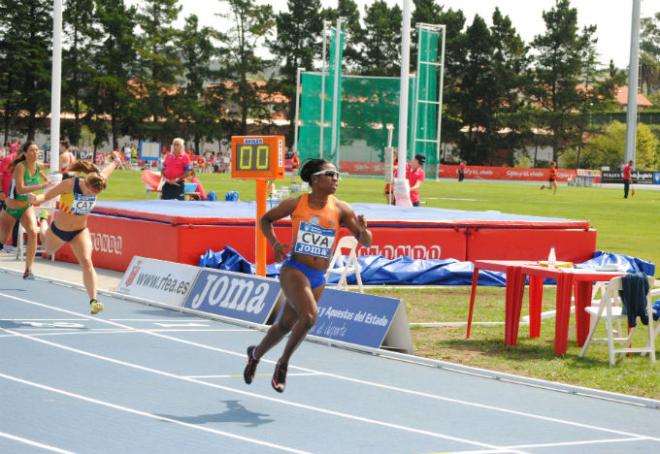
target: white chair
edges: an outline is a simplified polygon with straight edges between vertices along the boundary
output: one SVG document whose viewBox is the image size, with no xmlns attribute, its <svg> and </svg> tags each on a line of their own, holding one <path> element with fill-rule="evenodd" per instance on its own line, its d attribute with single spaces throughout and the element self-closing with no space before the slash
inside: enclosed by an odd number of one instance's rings
<svg viewBox="0 0 660 454">
<path fill-rule="evenodd" d="M 619 292 L 622 288 L 622 276 L 611 279 L 603 291 L 600 305 L 584 308 L 591 318 L 590 330 L 579 356 L 583 358 L 591 342 L 604 342 L 608 344 L 609 363 L 612 367 L 615 363 L 616 354 L 635 353 L 649 353 L 651 361 L 655 363 L 655 328 L 652 317 L 652 291 L 647 295 L 647 310 L 649 314 L 648 339 L 644 347 L 634 347 L 630 344 L 637 327 L 629 328 L 626 337 L 620 327 L 617 333 L 613 328 L 613 322 L 619 322 L 627 319 L 627 315 L 623 314 L 623 310 L 619 296 Z M 594 335 L 600 319 L 604 319 L 606 327 L 607 337 L 603 338 L 595 338 Z M 654 277 L 648 277 L 650 288 L 654 282 Z M 642 323 L 638 320 L 638 326 Z"/>
<path fill-rule="evenodd" d="M 354 237 L 349 235 L 341 238 L 338 243 L 334 254 L 330 262 L 330 264 L 325 276 L 327 280 L 331 274 L 338 274 L 340 278 L 337 284 L 337 288 L 347 288 L 347 276 L 352 273 L 355 273 L 359 291 L 364 293 L 359 264 L 357 259 L 356 250 L 359 241 Z M 350 250 L 347 253 L 348 258 L 345 263 L 342 251 L 346 249 Z"/>
<path fill-rule="evenodd" d="M 648 296 L 651 302 L 651 305 L 653 305 L 655 300 L 660 300 L 660 287 L 656 288 L 652 288 L 649 292 Z M 660 317 L 655 323 L 653 328 L 654 334 L 654 338 L 657 338 L 660 334 Z M 655 339 L 651 342 L 651 346 L 655 347 Z M 649 314 L 649 323 L 652 323 L 652 318 Z M 660 310 L 658 310 L 658 314 L 660 315 Z M 652 314 L 654 312 L 649 313 Z"/>
</svg>

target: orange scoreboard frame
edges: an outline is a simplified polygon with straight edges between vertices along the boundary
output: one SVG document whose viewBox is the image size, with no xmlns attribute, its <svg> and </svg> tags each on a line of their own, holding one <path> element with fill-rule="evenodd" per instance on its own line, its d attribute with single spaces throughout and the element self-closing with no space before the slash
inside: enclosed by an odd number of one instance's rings
<svg viewBox="0 0 660 454">
<path fill-rule="evenodd" d="M 285 140 L 284 136 L 232 136 L 231 177 L 233 178 L 263 180 L 272 180 L 284 178 L 284 148 Z"/>
</svg>

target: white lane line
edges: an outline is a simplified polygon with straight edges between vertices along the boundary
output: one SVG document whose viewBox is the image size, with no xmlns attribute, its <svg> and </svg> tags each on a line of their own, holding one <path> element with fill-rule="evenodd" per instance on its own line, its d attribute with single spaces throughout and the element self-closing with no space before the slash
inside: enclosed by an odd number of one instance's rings
<svg viewBox="0 0 660 454">
<path fill-rule="evenodd" d="M 415 428 L 354 415 L 310 405 L 288 401 L 213 383 L 207 382 L 157 369 L 128 362 L 63 345 L 4 328 L 0 328 L 1 330 L 29 340 L 53 347 L 85 356 L 142 371 L 174 379 L 197 384 L 245 396 L 324 414 L 384 427 L 445 440 L 453 441 L 496 450 L 500 449 L 498 446 L 430 431 Z M 522 453 L 522 451 L 512 451 L 508 450 L 504 452 L 515 452 Z"/>
<path fill-rule="evenodd" d="M 649 439 L 646 437 L 641 437 L 637 438 L 624 438 L 591 440 L 587 440 L 568 442 L 545 443 L 543 444 L 532 444 L 522 445 L 510 446 L 508 447 L 514 449 L 523 448 L 541 448 L 550 447 L 571 446 L 590 445 L 594 444 L 615 443 L 623 443 L 641 441 L 645 441 Z"/>
<path fill-rule="evenodd" d="M 159 333 L 163 332 L 172 333 L 186 333 L 209 332 L 233 332 L 233 330 L 217 329 L 203 329 L 199 330 L 183 329 L 150 329 L 138 330 L 123 328 L 93 328 L 82 331 L 63 328 L 56 329 L 54 328 L 14 328 L 18 331 L 27 332 L 36 337 L 67 335 L 79 335 L 102 334 L 132 334 Z M 0 334 L 0 338 L 15 338 L 16 336 L 12 334 Z"/>
<path fill-rule="evenodd" d="M 124 406 L 71 392 L 61 389 L 30 381 L 6 374 L 0 372 L 0 378 L 30 386 L 69 397 L 121 411 L 161 421 L 172 423 L 193 429 L 211 433 L 225 437 L 255 444 L 288 452 L 300 454 L 310 454 L 306 451 L 300 450 L 268 442 L 223 431 L 189 423 Z M 57 451 L 62 452 L 70 453 L 68 451 Z"/>
<path fill-rule="evenodd" d="M 243 378 L 243 374 L 222 374 L 218 375 L 187 375 L 184 377 L 196 379 L 221 378 Z M 309 376 L 318 376 L 322 374 L 316 373 L 297 373 L 293 372 L 291 373 L 287 373 L 287 377 L 290 377 L 294 376 L 298 377 Z M 272 375 L 270 374 L 256 374 L 256 376 L 260 376 L 269 377 Z"/>
<path fill-rule="evenodd" d="M 546 448 L 568 446 L 574 446 L 616 443 L 627 443 L 641 441 L 647 441 L 648 437 L 642 437 L 638 438 L 618 438 L 606 439 L 590 440 L 566 442 L 562 442 L 538 444 L 531 444 L 507 446 L 506 448 L 514 449 L 531 448 Z M 453 454 L 492 454 L 497 453 L 500 451 L 490 450 L 469 450 L 467 451 L 454 451 Z"/>
<path fill-rule="evenodd" d="M 64 331 L 60 330 L 56 331 L 38 332 L 34 333 L 33 330 L 29 330 L 30 334 L 35 337 L 67 336 L 71 336 L 103 334 L 125 334 L 127 333 L 136 334 L 136 332 L 123 329 L 112 329 L 101 329 L 85 331 Z M 0 338 L 16 338 L 15 334 L 0 334 Z"/>
<path fill-rule="evenodd" d="M 190 328 L 186 329 L 180 328 L 156 328 L 154 329 L 140 329 L 140 332 L 150 332 L 154 333 L 167 332 L 226 332 L 251 332 L 254 330 L 248 329 L 233 329 L 211 328 Z"/>
<path fill-rule="evenodd" d="M 61 454 L 75 454 L 74 452 L 48 445 L 21 437 L 3 432 L 0 432 L 0 437 L 8 439 L 35 447 L 43 449 L 49 451 Z"/>
<path fill-rule="evenodd" d="M 0 318 L 0 321 L 47 321 L 45 322 L 54 321 L 86 321 L 89 319 L 81 318 Z"/>
<path fill-rule="evenodd" d="M 508 414 L 571 426 L 636 438 L 645 437 L 650 440 L 660 442 L 660 438 L 652 437 L 640 434 L 622 431 L 568 420 L 545 416 L 527 412 L 514 410 L 468 401 L 443 396 L 379 383 L 330 373 L 302 367 L 290 365 L 288 368 L 306 372 L 312 372 L 336 379 L 373 387 L 440 401 L 448 402 Z M 0 293 L 0 295 L 14 300 L 64 313 L 85 317 L 89 319 L 107 323 L 119 327 L 132 329 L 139 333 L 144 331 L 102 319 L 33 301 L 11 295 Z M 158 333 L 144 332 L 147 334 L 172 341 L 204 349 L 244 358 L 246 353 L 241 353 Z M 262 358 L 261 362 L 275 364 L 275 361 Z"/>
<path fill-rule="evenodd" d="M 137 318 L 110 318 L 105 320 L 110 320 L 120 322 L 122 321 L 127 322 L 143 322 L 147 323 L 166 322 L 176 322 L 180 321 L 183 322 L 194 321 L 198 321 L 201 319 L 197 317 L 175 317 L 177 318 L 161 319 Z"/>
</svg>

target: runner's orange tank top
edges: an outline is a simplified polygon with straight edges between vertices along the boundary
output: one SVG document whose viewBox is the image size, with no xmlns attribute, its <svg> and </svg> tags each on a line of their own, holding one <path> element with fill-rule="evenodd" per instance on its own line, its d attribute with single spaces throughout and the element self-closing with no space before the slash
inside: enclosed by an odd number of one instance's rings
<svg viewBox="0 0 660 454">
<path fill-rule="evenodd" d="M 296 207 L 291 215 L 292 223 L 292 241 L 294 245 L 292 251 L 296 254 L 303 254 L 330 259 L 332 255 L 340 227 L 339 211 L 336 204 L 336 197 L 330 195 L 326 204 L 322 209 L 314 209 L 309 207 L 308 200 L 309 194 L 303 194 L 300 198 Z"/>
</svg>

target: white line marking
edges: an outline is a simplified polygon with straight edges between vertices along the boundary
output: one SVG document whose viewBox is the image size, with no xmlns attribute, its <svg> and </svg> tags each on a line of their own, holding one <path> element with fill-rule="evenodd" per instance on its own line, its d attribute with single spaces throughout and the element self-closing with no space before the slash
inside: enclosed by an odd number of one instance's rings
<svg viewBox="0 0 660 454">
<path fill-rule="evenodd" d="M 547 443 L 541 444 L 532 444 L 522 445 L 510 446 L 508 447 L 514 449 L 523 448 L 541 448 L 548 447 L 571 446 L 587 445 L 609 443 L 624 443 L 628 442 L 645 441 L 649 439 L 646 437 L 640 437 L 638 438 L 623 438 L 609 439 L 589 440 L 566 442 Z"/>
<path fill-rule="evenodd" d="M 0 321 L 44 321 L 48 322 L 53 321 L 86 321 L 89 319 L 81 318 L 74 318 L 76 319 L 70 318 L 11 318 L 13 319 L 5 318 L 0 318 Z"/>
<path fill-rule="evenodd" d="M 75 454 L 74 452 L 55 447 L 21 437 L 10 434 L 4 432 L 0 432 L 0 437 L 5 438 L 22 443 L 32 446 L 44 449 L 49 451 L 58 453 L 63 454 Z"/>
<path fill-rule="evenodd" d="M 496 446 L 471 440 L 401 425 L 353 415 L 310 405 L 275 398 L 203 381 L 144 366 L 89 352 L 42 339 L 4 328 L 0 328 L 0 330 L 46 345 L 92 358 L 174 379 L 189 382 L 238 394 L 245 396 L 277 403 L 319 413 L 343 418 L 421 435 L 473 445 L 491 449 L 501 449 Z M 523 451 L 514 451 L 520 453 Z"/>
<path fill-rule="evenodd" d="M 153 323 L 155 324 L 162 327 L 163 328 L 173 328 L 194 327 L 200 327 L 204 328 L 210 326 L 207 324 L 189 322 L 185 322 L 187 323 Z"/>
<path fill-rule="evenodd" d="M 101 400 L 45 385 L 5 374 L 0 372 L 0 378 L 35 387 L 47 391 L 57 393 L 69 397 L 121 411 L 153 419 L 172 423 L 186 427 L 211 433 L 234 439 L 293 453 L 304 454 L 308 454 L 308 452 L 252 438 L 242 436 L 198 425 L 187 423 L 174 419 L 143 411 Z M 69 453 L 69 451 L 56 451 L 63 452 Z"/>
<path fill-rule="evenodd" d="M 223 374 L 219 375 L 188 375 L 184 377 L 196 379 L 215 378 L 242 378 L 242 374 Z M 287 373 L 287 377 L 298 376 L 296 377 L 311 376 L 318 376 L 323 374 L 315 373 L 298 373 L 292 372 L 294 373 Z M 270 374 L 256 374 L 257 376 L 261 375 L 266 376 L 270 376 Z"/>
<path fill-rule="evenodd" d="M 660 438 L 650 437 L 636 433 L 626 432 L 608 428 L 530 413 L 521 411 L 506 409 L 489 405 L 442 396 L 383 384 L 315 370 L 298 366 L 289 365 L 289 369 L 296 369 L 302 371 L 316 373 L 337 379 L 360 384 L 436 400 L 454 403 L 519 416 L 599 431 L 636 438 L 643 437 L 647 439 L 660 442 Z M 212 351 L 240 357 L 244 358 L 245 354 L 178 338 L 157 333 L 152 333 L 126 326 L 103 319 L 96 318 L 79 313 L 6 294 L 0 293 L 1 296 L 56 311 L 79 316 L 120 327 L 129 329 L 158 337 Z M 275 361 L 262 359 L 263 362 L 274 364 Z"/>
<path fill-rule="evenodd" d="M 130 331 L 122 329 L 112 329 L 98 329 L 86 331 L 80 331 L 78 330 L 74 331 L 58 330 L 56 331 L 50 330 L 42 332 L 32 332 L 38 330 L 29 330 L 30 335 L 37 337 L 65 336 L 68 335 L 75 336 L 80 335 L 103 334 L 108 334 L 137 333 L 134 331 Z M 15 334 L 0 334 L 0 338 L 16 338 Z"/>
<path fill-rule="evenodd" d="M 137 318 L 111 318 L 105 320 L 110 320 L 120 322 L 120 321 L 129 322 L 143 322 L 147 323 L 164 322 L 168 322 L 179 321 L 183 322 L 188 321 L 199 321 L 199 318 L 193 317 L 175 317 L 177 318 L 161 319 Z"/>
<path fill-rule="evenodd" d="M 554 443 L 534 444 L 507 446 L 506 448 L 516 449 L 525 448 L 538 448 L 568 446 L 588 445 L 610 443 L 625 443 L 649 440 L 645 437 L 640 438 L 627 438 L 603 439 L 583 441 L 561 442 Z M 500 452 L 495 450 L 471 450 L 467 451 L 454 451 L 453 454 L 492 454 Z"/>
</svg>

